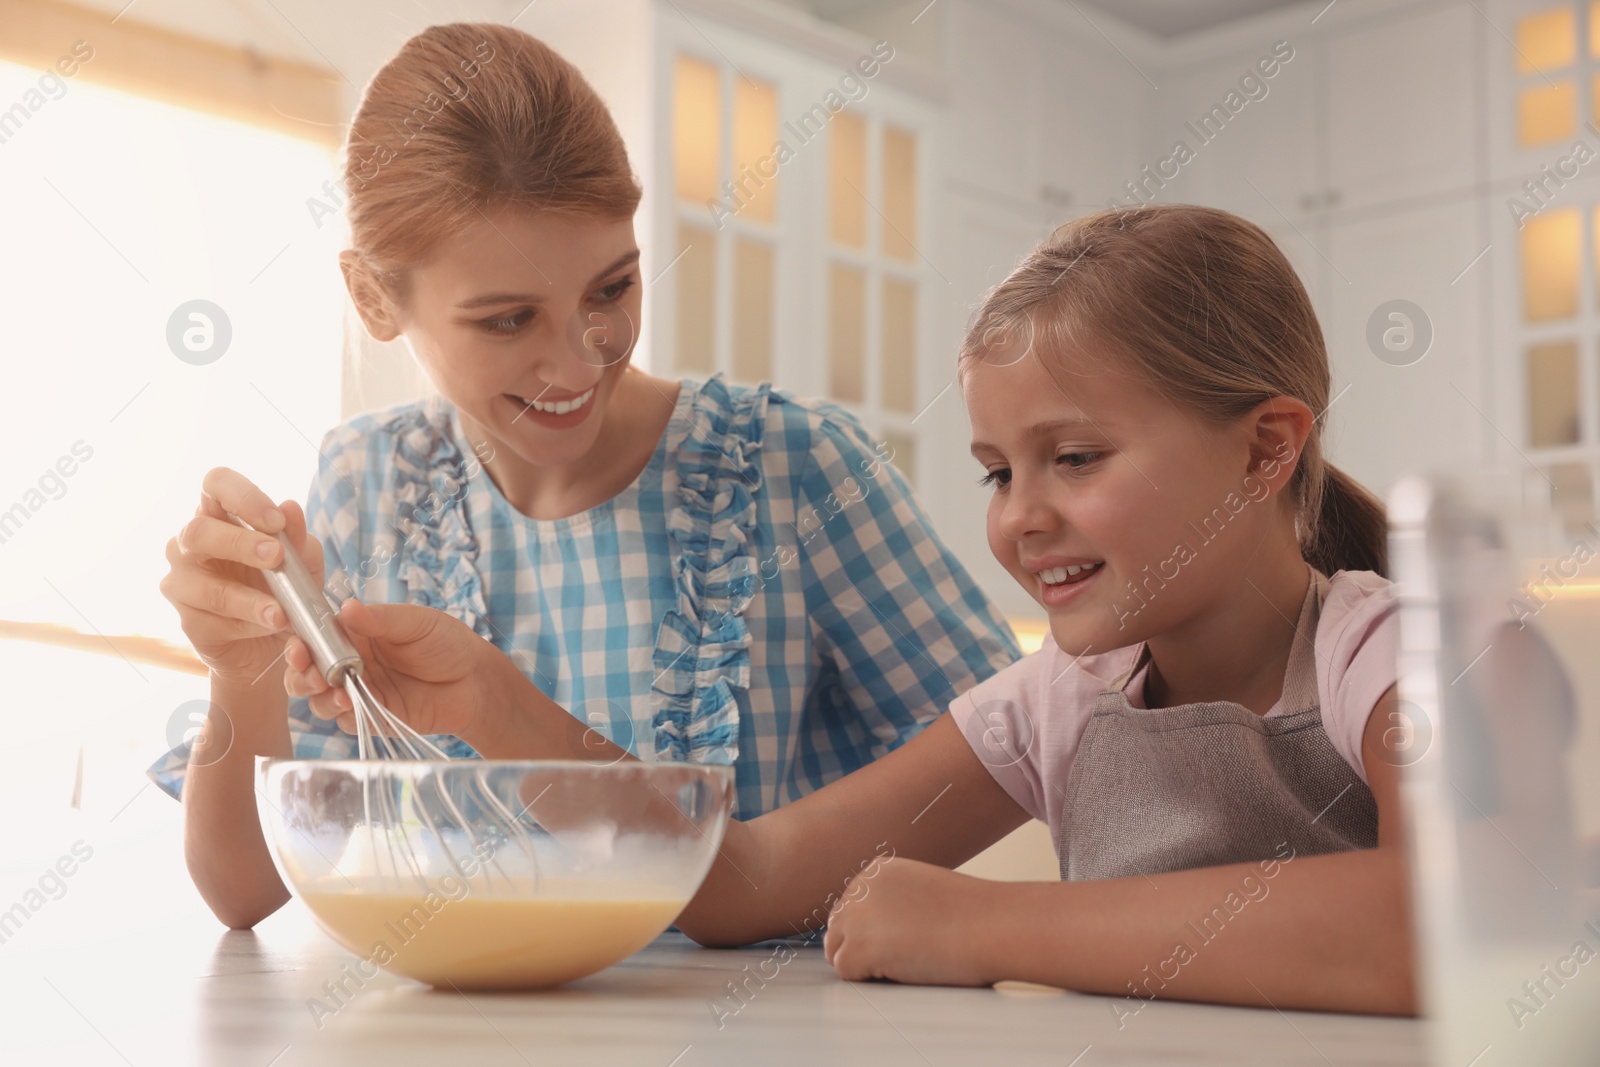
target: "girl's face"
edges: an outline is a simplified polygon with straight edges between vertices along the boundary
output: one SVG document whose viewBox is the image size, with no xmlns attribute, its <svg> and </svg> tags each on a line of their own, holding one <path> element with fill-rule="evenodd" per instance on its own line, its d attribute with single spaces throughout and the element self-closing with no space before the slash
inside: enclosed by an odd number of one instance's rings
<svg viewBox="0 0 1600 1067">
<path fill-rule="evenodd" d="M 1286 524 L 1275 492 L 1293 469 L 1293 447 L 1279 447 L 1275 472 L 1256 470 L 1262 447 L 1253 427 L 1207 424 L 1119 369 L 1118 360 L 1072 351 L 972 359 L 964 370 L 963 385 L 973 431 L 972 453 L 988 472 L 984 480 L 992 489 L 986 528 L 991 551 L 1019 583 L 1045 608 L 1057 646 L 1072 654 L 1107 652 L 1183 626 L 1239 592 L 1251 558 L 1269 535 L 1282 536 Z"/>
<path fill-rule="evenodd" d="M 475 431 L 535 466 L 565 466 L 589 454 L 599 437 L 616 386 L 627 367 L 640 329 L 639 253 L 631 219 L 605 220 L 506 208 L 484 213 L 471 225 L 441 244 L 427 264 L 414 269 L 404 332 L 414 352 L 441 393 L 458 407 Z"/>
</svg>

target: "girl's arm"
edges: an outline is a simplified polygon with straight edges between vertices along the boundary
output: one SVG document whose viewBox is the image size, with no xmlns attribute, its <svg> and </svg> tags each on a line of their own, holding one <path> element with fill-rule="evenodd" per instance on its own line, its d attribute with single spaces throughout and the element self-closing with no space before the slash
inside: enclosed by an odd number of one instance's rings
<svg viewBox="0 0 1600 1067">
<path fill-rule="evenodd" d="M 946 984 L 987 984 L 1004 979 L 1021 979 L 1083 991 L 1128 997 L 1121 1020 L 1155 997 L 1255 1006 L 1408 1015 L 1418 1012 L 1407 866 L 1401 835 L 1398 754 L 1384 745 L 1385 728 L 1399 704 L 1392 686 L 1367 718 L 1362 757 L 1379 812 L 1379 844 L 1375 849 L 1297 857 L 1290 840 L 1269 860 L 1110 880 L 1054 883 L 994 883 L 914 864 L 890 865 L 861 900 L 835 909 L 826 944 L 829 959 L 846 979 L 885 978 Z"/>
<path fill-rule="evenodd" d="M 731 821 L 709 876 L 675 925 L 702 945 L 730 946 L 813 933 L 826 924 L 829 908 L 846 898 L 846 882 L 854 876 L 859 886 L 908 858 L 953 868 L 1025 822 L 1028 816 L 995 781 L 972 750 L 951 716 L 946 713 L 899 749 L 797 801 L 748 822 Z"/>
</svg>

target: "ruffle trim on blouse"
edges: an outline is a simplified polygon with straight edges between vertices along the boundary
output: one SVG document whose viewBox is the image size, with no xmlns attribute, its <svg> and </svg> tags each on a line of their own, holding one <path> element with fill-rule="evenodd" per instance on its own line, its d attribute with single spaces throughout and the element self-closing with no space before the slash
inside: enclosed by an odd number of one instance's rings
<svg viewBox="0 0 1600 1067">
<path fill-rule="evenodd" d="M 396 441 L 394 478 L 397 569 L 408 590 L 408 601 L 446 612 L 488 639 L 491 635 L 481 578 L 476 565 L 480 549 L 466 513 L 465 497 L 470 488 L 469 476 L 479 470 L 475 455 L 469 462 L 459 448 L 449 407 L 436 397 L 420 408 L 421 419 L 393 427 Z"/>
<path fill-rule="evenodd" d="M 656 681 L 651 692 L 657 708 L 653 721 L 657 759 L 664 761 L 729 764 L 738 758 L 739 712 L 734 689 L 750 687 L 752 638 L 743 616 L 758 589 L 758 570 L 753 535 L 758 520 L 757 499 L 762 477 L 756 458 L 762 444 L 769 390 L 766 384 L 734 395 L 719 375 L 705 382 L 687 414 L 689 429 L 677 452 L 678 504 L 666 517 L 677 603 L 662 619 L 653 654 Z"/>
</svg>

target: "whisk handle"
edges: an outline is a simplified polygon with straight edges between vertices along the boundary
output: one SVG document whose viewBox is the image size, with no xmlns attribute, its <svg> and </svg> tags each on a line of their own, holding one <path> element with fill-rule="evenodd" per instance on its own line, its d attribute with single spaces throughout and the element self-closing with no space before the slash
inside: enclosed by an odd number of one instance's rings
<svg viewBox="0 0 1600 1067">
<path fill-rule="evenodd" d="M 361 670 L 362 658 L 341 627 L 321 588 L 309 571 L 285 533 L 280 532 L 275 536 L 283 549 L 283 561 L 279 566 L 263 572 L 273 594 L 285 611 L 295 632 L 307 645 L 317 666 L 331 686 L 342 686 L 346 677 Z M 250 528 L 242 519 L 230 513 L 229 518 L 238 525 Z"/>
</svg>

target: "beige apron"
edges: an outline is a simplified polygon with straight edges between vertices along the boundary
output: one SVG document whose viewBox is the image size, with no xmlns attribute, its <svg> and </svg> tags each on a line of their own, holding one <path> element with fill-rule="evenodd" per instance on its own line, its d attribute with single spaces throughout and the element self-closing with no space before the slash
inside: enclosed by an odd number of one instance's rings
<svg viewBox="0 0 1600 1067">
<path fill-rule="evenodd" d="M 1378 809 L 1371 791 L 1333 746 L 1322 723 L 1316 673 L 1315 632 L 1328 579 L 1314 568 L 1287 665 L 1280 715 L 1264 717 L 1229 701 L 1193 703 L 1158 709 L 1133 708 L 1122 689 L 1148 658 L 1148 646 L 1142 647 L 1132 666 L 1099 695 L 1073 762 L 1065 792 L 1058 849 L 1062 880 L 1105 879 L 1272 858 L 1284 841 L 1300 856 L 1376 846 Z"/>
</svg>

